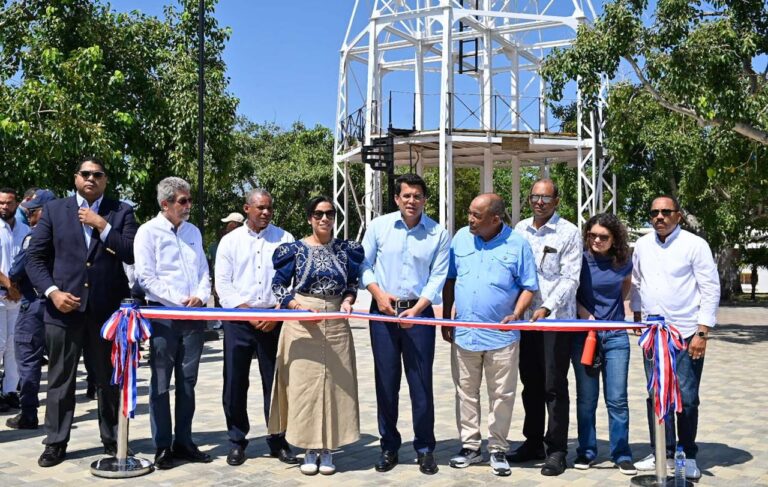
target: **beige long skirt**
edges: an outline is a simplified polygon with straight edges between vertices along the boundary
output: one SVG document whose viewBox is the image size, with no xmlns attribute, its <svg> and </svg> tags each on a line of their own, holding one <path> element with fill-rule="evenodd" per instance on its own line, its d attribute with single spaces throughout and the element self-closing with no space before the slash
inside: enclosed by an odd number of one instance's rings
<svg viewBox="0 0 768 487">
<path fill-rule="evenodd" d="M 357 441 L 359 437 L 359 411 L 355 350 L 348 319 L 313 322 L 287 321 L 283 323 L 278 345 L 276 372 L 273 388 L 268 428 L 270 434 L 285 432 L 286 439 L 291 444 L 304 449 L 333 449 Z M 342 297 L 322 298 L 296 294 L 295 298 L 302 307 L 315 309 L 319 311 L 338 311 Z"/>
</svg>

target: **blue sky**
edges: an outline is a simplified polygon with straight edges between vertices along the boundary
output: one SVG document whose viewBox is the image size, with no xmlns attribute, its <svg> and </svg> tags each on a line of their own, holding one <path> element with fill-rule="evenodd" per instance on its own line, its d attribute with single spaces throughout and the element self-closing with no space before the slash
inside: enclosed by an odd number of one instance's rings
<svg viewBox="0 0 768 487">
<path fill-rule="evenodd" d="M 232 27 L 232 35 L 224 53 L 230 80 L 230 91 L 240 99 L 239 112 L 255 122 L 271 121 L 286 127 L 298 120 L 309 126 L 321 124 L 331 128 L 335 122 L 336 96 L 338 77 L 339 52 L 354 1 L 350 0 L 286 0 L 282 1 L 250 0 L 219 0 L 215 14 L 220 26 Z M 111 0 L 113 10 L 122 11 L 139 10 L 150 15 L 162 16 L 163 4 L 169 4 L 171 0 Z"/>
</svg>

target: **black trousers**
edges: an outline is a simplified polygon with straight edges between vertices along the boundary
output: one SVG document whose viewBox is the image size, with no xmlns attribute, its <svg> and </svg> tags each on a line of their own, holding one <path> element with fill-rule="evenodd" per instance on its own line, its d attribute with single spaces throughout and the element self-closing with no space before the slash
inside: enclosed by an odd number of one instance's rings
<svg viewBox="0 0 768 487">
<path fill-rule="evenodd" d="M 229 439 L 232 444 L 246 447 L 248 443 L 247 437 L 250 427 L 247 409 L 250 369 L 254 353 L 256 354 L 261 378 L 265 424 L 268 423 L 277 352 L 278 341 L 281 328 L 281 322 L 270 332 L 258 331 L 248 323 L 225 321 L 223 325 L 224 333 L 224 365 L 223 370 L 224 382 L 222 399 Z M 285 441 L 282 435 L 271 435 L 266 438 L 270 449 L 274 450 L 284 446 Z"/>
<path fill-rule="evenodd" d="M 100 332 L 104 319 L 95 319 L 86 311 L 79 320 L 64 327 L 46 323 L 45 328 L 46 345 L 49 353 L 48 380 L 45 421 L 47 435 L 43 443 L 48 445 L 68 443 L 74 416 L 77 369 L 82 351 L 86 349 L 85 359 L 90 379 L 95 383 L 98 402 L 98 417 L 101 441 L 106 445 L 116 444 L 117 438 L 118 406 L 118 387 L 110 384 L 112 371 L 111 358 L 111 342 L 101 339 Z"/>
<path fill-rule="evenodd" d="M 566 332 L 521 331 L 519 368 L 521 381 L 523 385 L 522 400 L 525 413 L 523 432 L 525 439 L 525 447 L 539 451 L 545 444 L 547 456 L 557 452 L 567 452 L 567 445 L 569 418 L 569 398 L 567 377 L 570 359 L 570 335 Z M 545 436 L 545 408 L 547 417 L 547 427 Z"/>
</svg>

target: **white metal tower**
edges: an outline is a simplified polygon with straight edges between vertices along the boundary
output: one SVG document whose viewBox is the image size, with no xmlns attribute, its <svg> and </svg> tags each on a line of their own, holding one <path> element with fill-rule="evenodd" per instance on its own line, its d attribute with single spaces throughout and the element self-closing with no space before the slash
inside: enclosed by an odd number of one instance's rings
<svg viewBox="0 0 768 487">
<path fill-rule="evenodd" d="M 478 167 L 481 172 L 481 191 L 493 191 L 493 170 L 497 167 L 511 167 L 513 173 L 511 215 L 516 223 L 520 214 L 520 166 L 538 166 L 544 174 L 552 163 L 567 163 L 579 169 L 579 224 L 589 215 L 615 207 L 615 181 L 609 179 L 605 154 L 600 147 L 605 96 L 600 96 L 600 106 L 590 113 L 589 127 L 579 121 L 576 132 L 569 133 L 558 127 L 545 98 L 546 86 L 537 72 L 542 61 L 553 48 L 570 46 L 579 24 L 595 18 L 596 13 L 589 0 L 373 0 L 370 11 L 362 12 L 356 0 L 341 50 L 334 155 L 334 196 L 338 212 L 336 232 L 349 239 L 349 212 L 355 210 L 366 225 L 383 210 L 381 173 L 366 165 L 364 193 L 350 183 L 349 165 L 361 161 L 362 148 L 378 138 L 392 135 L 396 165 L 410 165 L 420 175 L 425 167 L 436 166 L 439 171 L 439 222 L 454 232 L 453 183 L 454 167 Z M 583 109 L 574 86 L 572 97 L 580 116 Z"/>
</svg>

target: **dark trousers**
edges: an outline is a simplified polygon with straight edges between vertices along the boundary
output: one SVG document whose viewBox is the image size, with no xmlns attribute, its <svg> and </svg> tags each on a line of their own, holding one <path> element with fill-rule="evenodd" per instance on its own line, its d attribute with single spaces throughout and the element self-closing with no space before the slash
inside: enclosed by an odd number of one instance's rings
<svg viewBox="0 0 768 487">
<path fill-rule="evenodd" d="M 175 447 L 190 449 L 194 444 L 192 440 L 192 422 L 195 410 L 195 387 L 198 376 L 199 365 L 204 343 L 204 323 L 200 321 L 166 320 L 152 320 L 153 333 L 150 339 L 150 367 L 151 371 L 149 407 L 150 413 L 150 423 L 153 441 L 157 449 Z M 171 417 L 170 400 L 170 384 L 172 376 L 175 376 L 175 408 L 173 422 Z"/>
<path fill-rule="evenodd" d="M 570 354 L 570 335 L 566 332 L 521 331 L 521 335 L 519 368 L 521 381 L 523 385 L 522 400 L 525 413 L 523 432 L 525 439 L 525 447 L 540 451 L 544 443 L 547 455 L 557 452 L 567 452 L 569 413 L 568 373 Z M 547 417 L 547 427 L 545 436 L 545 408 Z"/>
<path fill-rule="evenodd" d="M 113 367 L 111 363 L 111 343 L 100 337 L 100 329 L 105 319 L 93 318 L 87 311 L 82 314 L 82 319 L 74 321 L 64 327 L 46 323 L 45 328 L 46 345 L 49 357 L 45 423 L 47 435 L 43 443 L 48 445 L 68 443 L 74 415 L 75 401 L 75 390 L 77 370 L 81 354 L 84 349 L 88 351 L 85 355 L 86 366 L 95 385 L 98 402 L 98 418 L 101 441 L 106 445 L 115 445 L 117 440 L 118 398 L 118 387 L 110 384 Z"/>
<path fill-rule="evenodd" d="M 271 395 L 275 369 L 278 342 L 281 326 L 281 322 L 270 332 L 258 331 L 247 322 L 237 322 L 225 321 L 223 325 L 224 333 L 224 365 L 223 370 L 224 382 L 222 399 L 229 439 L 232 444 L 246 447 L 249 442 L 246 438 L 250 428 L 247 406 L 250 370 L 253 356 L 256 353 L 261 379 L 265 423 L 268 423 Z M 271 450 L 279 449 L 285 441 L 280 435 L 271 435 L 267 437 L 267 442 Z"/>
<path fill-rule="evenodd" d="M 682 404 L 682 413 L 669 413 L 665 422 L 665 431 L 666 453 L 668 458 L 673 458 L 676 449 L 675 430 L 677 430 L 678 445 L 683 447 L 687 459 L 696 459 L 698 448 L 696 441 L 698 422 L 698 410 L 700 402 L 699 393 L 699 388 L 703 371 L 704 357 L 695 360 L 690 357 L 688 350 L 684 349 L 676 353 L 676 373 L 680 385 Z M 655 416 L 653 399 L 649 396 L 647 400 L 647 413 L 650 433 L 651 451 L 654 451 L 654 432 Z M 653 363 L 649 358 L 644 358 L 646 377 L 650 376 Z M 689 345 L 693 335 L 684 341 Z"/>
<path fill-rule="evenodd" d="M 413 446 L 419 452 L 429 452 L 435 449 L 434 422 L 434 410 L 432 372 L 435 346 L 435 327 L 427 325 L 416 325 L 408 329 L 401 328 L 396 324 L 371 320 L 370 325 L 371 344 L 374 360 L 378 426 L 383 450 L 396 451 L 401 447 L 402 439 L 397 427 L 399 412 L 399 395 L 403 365 L 410 392 L 414 437 Z M 420 316 L 434 317 L 433 309 L 429 306 Z M 379 313 L 375 300 L 371 306 L 371 313 Z"/>
<path fill-rule="evenodd" d="M 19 372 L 20 394 L 19 394 L 21 414 L 29 420 L 37 420 L 37 412 L 39 405 L 38 397 L 40 386 L 42 363 L 45 346 L 45 331 L 44 318 L 45 300 L 37 299 L 31 302 L 22 303 L 16 324 L 14 336 L 16 360 Z"/>
</svg>

